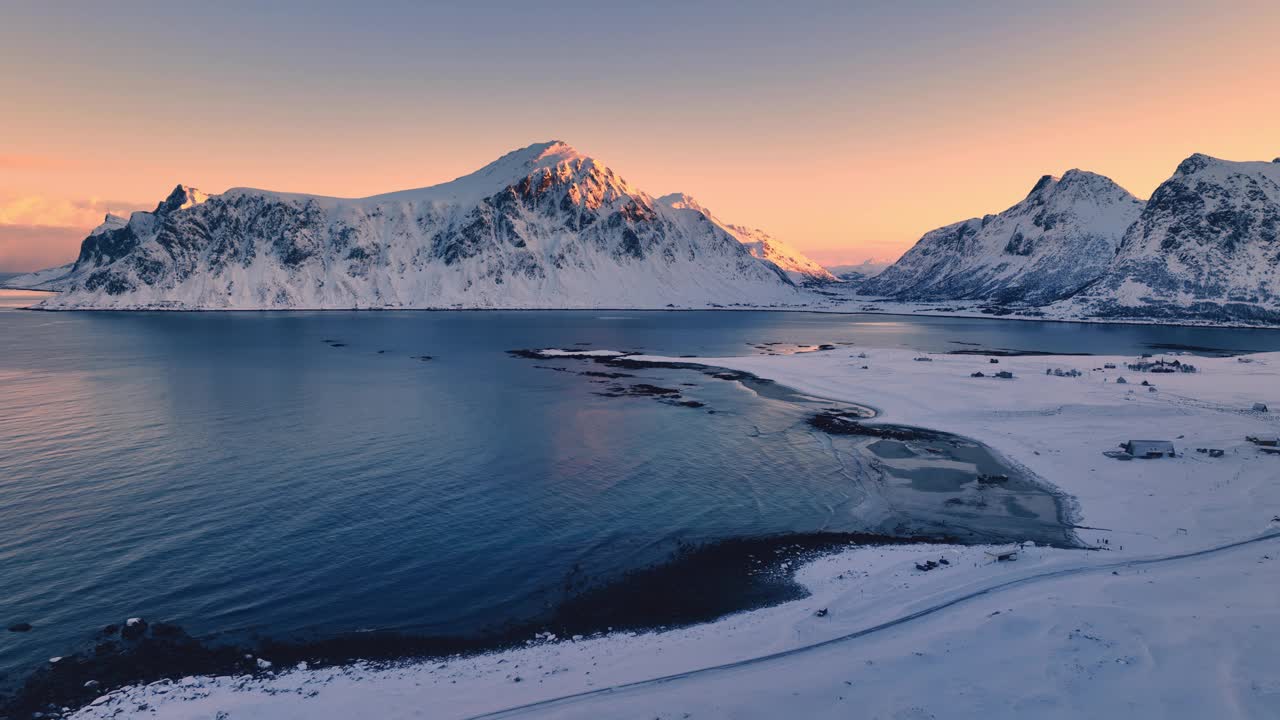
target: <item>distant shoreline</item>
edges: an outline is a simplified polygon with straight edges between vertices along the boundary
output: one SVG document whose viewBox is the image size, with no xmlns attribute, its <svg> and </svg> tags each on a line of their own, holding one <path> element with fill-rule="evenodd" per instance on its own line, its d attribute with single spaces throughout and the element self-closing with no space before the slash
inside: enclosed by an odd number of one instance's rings
<svg viewBox="0 0 1280 720">
<path fill-rule="evenodd" d="M 1097 318 L 1077 319 L 995 315 L 983 313 L 920 311 L 915 312 L 841 309 L 756 307 L 652 308 L 616 307 L 557 307 L 533 308 L 511 307 L 460 308 L 428 307 L 272 308 L 53 308 L 23 307 L 17 309 L 36 312 L 151 313 L 263 313 L 420 312 L 644 312 L 648 313 L 707 312 L 767 312 L 836 315 L 857 315 L 890 317 L 941 318 L 1096 325 L 1125 325 L 1271 331 L 1280 331 L 1280 324 L 1270 325 L 1241 324 L 1186 320 L 1171 321 L 1129 319 L 1101 319 Z M 57 291 L 5 287 L 0 289 L 57 294 Z"/>
</svg>

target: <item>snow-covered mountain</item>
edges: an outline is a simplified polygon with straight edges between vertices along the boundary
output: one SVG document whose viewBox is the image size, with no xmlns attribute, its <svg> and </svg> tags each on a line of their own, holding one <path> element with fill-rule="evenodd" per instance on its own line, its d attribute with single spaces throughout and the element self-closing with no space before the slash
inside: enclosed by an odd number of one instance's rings
<svg viewBox="0 0 1280 720">
<path fill-rule="evenodd" d="M 825 266 L 828 271 L 838 279 L 847 282 L 863 282 L 878 275 L 894 263 L 886 260 L 868 259 L 858 264 L 838 265 L 831 265 Z"/>
<path fill-rule="evenodd" d="M 1143 203 L 1105 176 L 1074 169 L 1057 178 L 1045 175 L 1036 183 L 1025 199 L 1002 213 L 967 220 L 928 232 L 896 263 L 862 285 L 859 292 L 907 300 L 970 299 L 1041 304 L 1069 296 L 1106 273 L 1124 233 L 1142 211 Z"/>
<path fill-rule="evenodd" d="M 64 270 L 42 271 L 41 287 L 63 291 L 41 304 L 45 308 L 191 309 L 696 307 L 739 304 L 762 306 L 799 302 L 801 297 L 793 282 L 773 263 L 755 258 L 731 231 L 706 216 L 658 202 L 597 161 L 558 141 L 515 150 L 472 174 L 441 185 L 359 199 L 346 199 L 238 188 L 211 197 L 181 185 L 152 212 L 134 212 L 128 220 L 110 217 L 85 240 L 75 264 Z"/>
<path fill-rule="evenodd" d="M 682 210 L 702 215 L 726 232 L 738 239 L 754 257 L 771 262 L 785 272 L 792 281 L 798 284 L 808 282 L 831 282 L 837 280 L 828 270 L 804 255 L 801 251 L 761 230 L 724 222 L 720 220 L 691 197 L 683 193 L 674 193 L 658 198 L 658 203 L 672 210 Z"/>
<path fill-rule="evenodd" d="M 1194 319 L 1215 321 L 1280 322 L 1280 157 L 1271 162 L 1231 162 L 1196 153 L 1182 162 L 1172 177 L 1156 189 L 1138 220 L 1125 233 L 1112 268 L 1103 278 L 1075 297 L 1052 308 L 1054 313 L 1109 318 L 1163 319 Z"/>
</svg>

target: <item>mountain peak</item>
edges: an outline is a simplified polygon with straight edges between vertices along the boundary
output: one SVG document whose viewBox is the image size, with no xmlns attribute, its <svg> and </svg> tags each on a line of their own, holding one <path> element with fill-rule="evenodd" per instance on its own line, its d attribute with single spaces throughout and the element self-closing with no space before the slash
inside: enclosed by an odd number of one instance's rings
<svg viewBox="0 0 1280 720">
<path fill-rule="evenodd" d="M 1198 172 L 1213 163 L 1215 159 L 1207 155 L 1200 153 L 1194 153 L 1181 162 L 1176 169 L 1176 174 L 1181 175 L 1189 175 Z"/>
<path fill-rule="evenodd" d="M 209 196 L 199 190 L 179 183 L 165 200 L 160 203 L 154 212 L 160 214 L 188 208 L 205 202 Z"/>
<path fill-rule="evenodd" d="M 530 171 L 537 168 L 553 167 L 563 162 L 587 158 L 570 145 L 560 140 L 552 140 L 533 144 L 508 152 L 476 173 L 480 174 L 491 168 L 526 168 Z"/>
<path fill-rule="evenodd" d="M 577 150 L 567 143 L 560 140 L 552 140 L 540 143 L 536 143 L 526 147 L 524 150 L 533 153 L 537 152 L 537 159 L 541 160 L 548 157 L 562 157 L 568 159 L 581 157 Z"/>
<path fill-rule="evenodd" d="M 1114 186 L 1118 187 L 1114 181 L 1107 177 L 1096 173 L 1077 168 L 1073 168 L 1066 171 L 1060 176 L 1044 175 L 1039 178 L 1030 192 L 1028 196 L 1049 190 L 1065 189 L 1075 186 L 1097 185 Z"/>
<path fill-rule="evenodd" d="M 383 201 L 425 199 L 444 200 L 455 202 L 472 202 L 497 192 L 508 186 L 513 185 L 536 171 L 552 169 L 568 163 L 576 163 L 582 166 L 591 166 L 596 164 L 594 160 L 582 154 L 563 141 L 553 140 L 533 144 L 508 152 L 476 171 L 439 185 L 372 196 L 363 200 Z"/>
<path fill-rule="evenodd" d="M 103 222 L 89 233 L 89 236 L 97 235 L 124 227 L 128 222 L 127 218 L 109 212 L 105 214 Z"/>
<path fill-rule="evenodd" d="M 1053 175 L 1045 174 L 1038 179 L 1028 194 L 1028 198 L 1042 192 L 1058 183 L 1059 179 Z"/>
<path fill-rule="evenodd" d="M 1095 182 L 1099 180 L 1104 180 L 1111 183 L 1109 178 L 1087 171 L 1076 168 L 1072 168 L 1065 172 L 1060 179 L 1060 183 Z"/>
</svg>

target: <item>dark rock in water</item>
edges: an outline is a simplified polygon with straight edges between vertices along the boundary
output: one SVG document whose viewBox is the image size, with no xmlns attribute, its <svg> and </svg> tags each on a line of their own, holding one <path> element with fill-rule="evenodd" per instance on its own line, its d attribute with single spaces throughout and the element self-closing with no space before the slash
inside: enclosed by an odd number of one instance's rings
<svg viewBox="0 0 1280 720">
<path fill-rule="evenodd" d="M 424 362 L 433 360 L 435 356 L 425 355 L 421 355 L 419 356 L 411 356 L 411 360 L 412 359 L 418 360 Z"/>
<path fill-rule="evenodd" d="M 828 614 L 828 608 L 822 608 L 814 612 L 815 617 L 826 617 Z"/>
<path fill-rule="evenodd" d="M 123 639 L 130 640 L 135 640 L 142 637 L 146 632 L 148 628 L 148 623 L 141 618 L 130 618 L 124 625 L 120 632 Z"/>
<path fill-rule="evenodd" d="M 989 363 L 994 364 L 998 364 L 999 360 L 996 358 L 990 358 Z"/>
<path fill-rule="evenodd" d="M 627 373 L 595 371 L 583 371 L 578 373 L 583 376 L 610 379 L 617 379 L 635 377 L 634 375 Z M 561 368 L 551 368 L 549 369 L 564 370 Z"/>
<path fill-rule="evenodd" d="M 638 383 L 627 388 L 627 393 L 633 395 L 662 396 L 680 395 L 679 390 L 672 388 L 667 388 L 646 383 Z"/>
<path fill-rule="evenodd" d="M 925 429 L 901 426 L 878 424 L 871 425 L 860 422 L 861 417 L 838 411 L 825 411 L 812 416 L 808 421 L 811 426 L 829 434 L 869 437 L 896 440 L 945 440 L 947 435 Z"/>
<path fill-rule="evenodd" d="M 693 400 L 680 400 L 678 401 L 670 401 L 671 404 L 683 407 L 696 408 L 700 408 L 705 406 L 705 403 Z"/>
<path fill-rule="evenodd" d="M 110 624 L 102 628 L 101 635 L 106 636 L 110 636 L 114 635 L 119 632 L 120 627 L 114 624 Z"/>
<path fill-rule="evenodd" d="M 0 698 L 0 717 L 33 717 L 36 712 L 48 713 L 50 704 L 56 708 L 84 706 L 104 692 L 128 684 L 167 678 L 174 679 L 190 675 L 243 673 L 253 671 L 240 660 L 242 652 L 236 648 L 208 646 L 194 639 L 177 626 L 161 623 L 150 626 L 141 621 L 124 625 L 123 631 L 131 638 L 125 643 L 100 642 L 89 651 L 65 656 L 56 663 L 46 664 L 27 678 L 12 695 Z M 113 625 L 109 627 L 111 636 L 118 630 Z"/>
<path fill-rule="evenodd" d="M 9 626 L 8 629 L 10 632 L 21 633 L 28 632 L 33 629 L 32 624 L 21 622 Z"/>
<path fill-rule="evenodd" d="M 330 347 L 337 348 L 346 347 L 345 343 L 336 342 L 334 343 L 330 343 Z"/>
</svg>

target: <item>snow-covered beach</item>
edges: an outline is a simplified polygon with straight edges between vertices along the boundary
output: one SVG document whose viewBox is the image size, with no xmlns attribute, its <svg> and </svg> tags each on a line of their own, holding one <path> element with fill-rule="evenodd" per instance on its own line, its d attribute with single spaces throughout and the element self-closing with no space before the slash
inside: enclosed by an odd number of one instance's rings
<svg viewBox="0 0 1280 720">
<path fill-rule="evenodd" d="M 102 696 L 74 717 L 245 718 L 469 718 L 485 716 L 666 718 L 747 717 L 1079 717 L 1274 717 L 1280 713 L 1280 611 L 1275 604 L 1280 578 L 1280 459 L 1244 439 L 1280 431 L 1280 414 L 1252 410 L 1255 402 L 1280 409 L 1280 352 L 1227 358 L 1187 358 L 1199 372 L 1158 374 L 1129 371 L 1133 357 L 1072 356 L 988 357 L 938 354 L 917 363 L 918 351 L 842 349 L 804 354 L 707 359 L 708 364 L 752 373 L 811 395 L 875 406 L 882 421 L 957 433 L 980 441 L 1076 499 L 1082 538 L 1097 551 L 1023 547 L 1016 562 L 995 562 L 982 547 L 925 546 L 850 548 L 795 569 L 810 598 L 668 632 L 532 641 L 527 648 L 472 657 L 385 666 L 363 665 L 323 669 L 274 668 L 256 676 L 183 679 L 124 689 Z M 1171 439 L 1179 457 L 1124 462 L 1102 455 L 1130 439 Z M 945 558 L 947 563 L 923 573 L 916 563 Z M 990 378 L 994 371 L 1011 371 L 1013 379 Z"/>
</svg>

